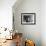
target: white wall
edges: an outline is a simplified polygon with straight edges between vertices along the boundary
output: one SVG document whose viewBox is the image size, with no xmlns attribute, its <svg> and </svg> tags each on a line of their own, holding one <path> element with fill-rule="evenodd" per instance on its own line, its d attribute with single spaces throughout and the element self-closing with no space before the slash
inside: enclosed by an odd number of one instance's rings
<svg viewBox="0 0 46 46">
<path fill-rule="evenodd" d="M 13 4 L 17 1 L 15 0 L 0 0 L 0 27 L 6 27 L 10 29 L 12 28 L 12 8 Z"/>
<path fill-rule="evenodd" d="M 41 37 L 42 39 L 41 38 L 42 42 L 42 46 L 46 46 L 46 0 L 42 0 L 41 3 Z"/>
<path fill-rule="evenodd" d="M 18 3 L 15 3 L 14 7 L 13 5 L 13 10 L 15 22 L 14 21 L 15 25 L 15 30 L 19 30 L 18 31 L 23 33 L 25 38 L 28 37 L 26 38 L 31 39 L 35 41 L 36 46 L 41 46 L 41 22 L 40 24 L 41 20 L 40 10 L 41 6 L 41 1 L 39 0 L 23 0 L 21 3 L 20 1 L 22 0 L 19 1 L 19 0 L 17 1 L 20 2 L 19 5 Z M 36 13 L 36 25 L 22 25 L 21 22 L 21 13 Z M 17 6 L 16 7 L 16 5 L 17 5 Z"/>
</svg>

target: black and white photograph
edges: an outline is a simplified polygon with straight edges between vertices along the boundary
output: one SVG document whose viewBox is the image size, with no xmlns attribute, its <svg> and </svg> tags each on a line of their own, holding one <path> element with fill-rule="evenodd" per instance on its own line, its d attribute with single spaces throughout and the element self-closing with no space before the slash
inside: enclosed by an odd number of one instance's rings
<svg viewBox="0 0 46 46">
<path fill-rule="evenodd" d="M 36 14 L 34 13 L 21 13 L 21 24 L 25 25 L 29 25 L 30 24 L 32 25 L 36 24 Z"/>
</svg>

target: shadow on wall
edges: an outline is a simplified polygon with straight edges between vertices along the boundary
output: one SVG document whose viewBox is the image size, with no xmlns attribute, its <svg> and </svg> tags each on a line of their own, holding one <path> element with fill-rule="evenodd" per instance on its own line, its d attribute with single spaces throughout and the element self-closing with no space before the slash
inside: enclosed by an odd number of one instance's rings
<svg viewBox="0 0 46 46">
<path fill-rule="evenodd" d="M 19 15 L 20 14 L 21 16 L 20 12 L 19 14 L 17 14 L 18 12 L 18 8 L 20 7 L 24 0 L 17 0 L 15 4 L 13 5 L 12 10 L 14 18 L 13 27 L 14 28 L 15 26 L 15 30 L 19 30 L 17 31 L 21 33 L 24 31 L 24 26 L 21 25 L 21 17 L 17 15 Z M 22 28 L 21 29 L 21 27 L 22 27 Z M 22 32 L 22 30 L 23 30 L 23 31 Z"/>
<path fill-rule="evenodd" d="M 17 0 L 15 4 L 12 6 L 13 10 L 15 10 L 19 7 L 20 7 L 24 0 Z"/>
</svg>

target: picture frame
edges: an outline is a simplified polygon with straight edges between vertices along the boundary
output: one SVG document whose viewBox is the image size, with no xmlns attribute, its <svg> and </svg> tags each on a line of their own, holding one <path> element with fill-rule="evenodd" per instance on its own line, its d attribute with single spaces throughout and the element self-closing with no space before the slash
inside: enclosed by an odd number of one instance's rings
<svg viewBox="0 0 46 46">
<path fill-rule="evenodd" d="M 36 13 L 21 13 L 21 24 L 24 25 L 35 25 L 36 23 Z"/>
</svg>

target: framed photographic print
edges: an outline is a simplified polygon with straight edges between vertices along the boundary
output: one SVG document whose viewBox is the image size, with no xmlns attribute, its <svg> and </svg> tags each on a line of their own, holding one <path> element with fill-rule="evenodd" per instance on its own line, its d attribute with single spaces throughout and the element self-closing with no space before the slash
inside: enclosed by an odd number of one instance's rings
<svg viewBox="0 0 46 46">
<path fill-rule="evenodd" d="M 26 25 L 32 25 L 36 24 L 36 13 L 21 13 L 21 24 Z"/>
</svg>

